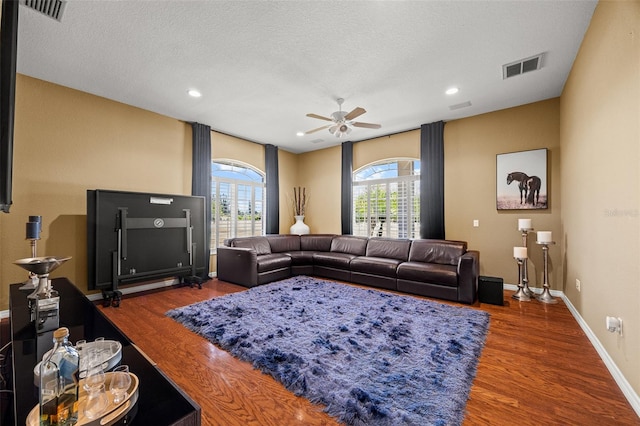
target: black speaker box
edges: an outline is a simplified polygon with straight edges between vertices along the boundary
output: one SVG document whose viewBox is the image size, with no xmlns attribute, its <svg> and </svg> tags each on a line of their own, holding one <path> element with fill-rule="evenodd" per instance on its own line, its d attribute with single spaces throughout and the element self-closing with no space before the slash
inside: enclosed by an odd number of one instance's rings
<svg viewBox="0 0 640 426">
<path fill-rule="evenodd" d="M 481 303 L 485 303 L 497 305 L 504 305 L 503 288 L 503 279 L 496 277 L 480 276 L 478 284 L 478 298 Z"/>
</svg>

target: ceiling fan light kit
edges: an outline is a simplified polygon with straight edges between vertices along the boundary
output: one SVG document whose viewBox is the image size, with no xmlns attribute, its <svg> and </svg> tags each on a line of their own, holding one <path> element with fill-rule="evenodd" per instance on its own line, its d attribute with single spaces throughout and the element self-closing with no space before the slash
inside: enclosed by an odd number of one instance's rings
<svg viewBox="0 0 640 426">
<path fill-rule="evenodd" d="M 332 113 L 330 118 L 312 113 L 305 115 L 308 117 L 332 122 L 335 124 L 330 124 L 307 131 L 305 134 L 310 134 L 321 130 L 328 129 L 331 134 L 339 138 L 351 133 L 353 127 L 376 129 L 382 128 L 380 124 L 357 122 L 352 121 L 367 111 L 364 108 L 358 107 L 347 113 L 346 111 L 342 111 L 341 107 L 344 100 L 343 98 L 338 98 L 337 102 L 339 106 L 339 110 Z"/>
</svg>

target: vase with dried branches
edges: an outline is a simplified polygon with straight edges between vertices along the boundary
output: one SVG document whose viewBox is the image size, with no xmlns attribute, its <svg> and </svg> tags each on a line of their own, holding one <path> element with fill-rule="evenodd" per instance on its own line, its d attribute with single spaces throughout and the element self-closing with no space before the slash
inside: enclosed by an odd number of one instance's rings
<svg viewBox="0 0 640 426">
<path fill-rule="evenodd" d="M 300 235 L 305 234 L 309 234 L 310 230 L 309 226 L 304 223 L 305 214 L 307 202 L 306 188 L 302 187 L 294 187 L 293 209 L 294 215 L 296 222 L 291 226 L 290 231 L 291 234 L 296 234 Z"/>
<path fill-rule="evenodd" d="M 306 194 L 306 188 L 295 187 L 293 188 L 294 192 L 293 206 L 294 208 L 294 216 L 305 216 L 305 210 L 307 201 Z"/>
</svg>

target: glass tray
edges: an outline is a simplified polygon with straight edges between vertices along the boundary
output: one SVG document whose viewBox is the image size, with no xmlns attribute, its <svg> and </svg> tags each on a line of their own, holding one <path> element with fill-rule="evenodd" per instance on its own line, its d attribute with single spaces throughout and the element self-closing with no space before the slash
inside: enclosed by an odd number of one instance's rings
<svg viewBox="0 0 640 426">
<path fill-rule="evenodd" d="M 84 409 L 86 402 L 87 394 L 83 387 L 84 380 L 80 380 L 79 400 L 78 409 L 78 420 L 75 426 L 110 426 L 114 424 L 124 417 L 134 406 L 138 399 L 139 378 L 134 374 L 129 372 L 132 380 L 128 391 L 128 395 L 123 401 L 118 404 L 113 404 L 113 396 L 109 390 L 109 386 L 114 373 L 105 373 L 105 385 L 107 397 L 109 402 L 101 417 L 90 419 L 84 416 Z M 26 426 L 39 426 L 39 405 L 36 405 L 31 411 L 27 417 Z"/>
</svg>

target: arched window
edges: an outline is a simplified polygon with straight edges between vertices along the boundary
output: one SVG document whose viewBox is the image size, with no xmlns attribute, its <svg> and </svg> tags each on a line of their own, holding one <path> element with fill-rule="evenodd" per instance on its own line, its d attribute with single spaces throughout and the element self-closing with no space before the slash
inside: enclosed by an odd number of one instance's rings
<svg viewBox="0 0 640 426">
<path fill-rule="evenodd" d="M 235 161 L 221 160 L 223 161 L 212 161 L 212 233 L 211 250 L 215 253 L 216 247 L 224 245 L 224 240 L 228 238 L 260 235 L 264 234 L 264 220 L 263 216 L 265 201 L 265 177 L 263 173 L 248 165 Z"/>
<path fill-rule="evenodd" d="M 353 234 L 361 236 L 374 236 L 396 238 L 418 238 L 420 234 L 420 161 L 413 159 L 389 159 L 369 164 L 353 172 Z"/>
</svg>

